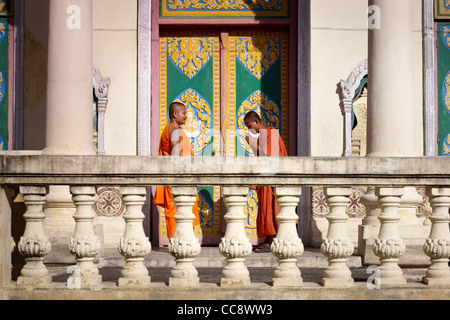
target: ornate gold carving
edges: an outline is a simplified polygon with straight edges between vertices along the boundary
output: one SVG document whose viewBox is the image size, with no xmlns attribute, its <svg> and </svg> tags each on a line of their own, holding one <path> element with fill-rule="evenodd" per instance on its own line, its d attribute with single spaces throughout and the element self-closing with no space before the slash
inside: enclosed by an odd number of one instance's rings
<svg viewBox="0 0 450 320">
<path fill-rule="evenodd" d="M 261 79 L 264 75 L 277 60 L 280 56 L 280 38 L 254 37 L 247 37 L 245 38 L 240 38 L 236 39 L 236 49 L 237 57 L 239 60 L 256 79 Z"/>
<path fill-rule="evenodd" d="M 181 71 L 191 80 L 198 72 L 209 60 L 211 58 L 212 52 L 213 38 L 203 38 L 187 37 L 185 38 L 168 38 L 168 54 L 176 66 Z"/>
<path fill-rule="evenodd" d="M 160 104 L 160 131 L 161 133 L 168 122 L 167 107 L 167 57 L 166 53 L 167 47 L 167 38 L 160 38 L 160 61 L 159 66 L 160 64 L 159 75 L 160 79 L 159 80 L 160 88 L 159 92 L 160 96 L 159 98 Z"/>
<path fill-rule="evenodd" d="M 280 117 L 278 107 L 273 101 L 269 100 L 268 96 L 262 92 L 258 90 L 253 93 L 246 101 L 244 101 L 239 110 L 237 125 L 238 127 L 238 136 L 239 142 L 246 152 L 253 155 L 253 152 L 245 140 L 245 133 L 247 129 L 244 122 L 244 118 L 246 114 L 250 111 L 256 111 L 260 116 L 264 125 L 267 127 L 273 127 L 278 129 L 280 125 Z"/>
<path fill-rule="evenodd" d="M 181 96 L 179 101 L 188 106 L 187 111 L 188 118 L 186 125 L 182 127 L 190 138 L 196 138 L 192 145 L 194 154 L 201 152 L 208 144 L 211 140 L 211 130 L 210 128 L 212 119 L 210 107 L 205 100 L 201 99 L 198 93 L 191 89 L 187 89 Z"/>
<path fill-rule="evenodd" d="M 367 89 L 364 89 L 360 96 L 356 98 L 353 104 L 353 109 L 357 123 L 356 127 L 352 131 L 352 156 L 365 156 L 367 148 L 367 112 Z"/>
<path fill-rule="evenodd" d="M 247 198 L 247 205 L 244 209 L 244 213 L 247 217 L 246 226 L 247 232 L 248 230 L 249 229 L 255 229 L 256 231 L 256 218 L 258 209 L 258 199 L 257 192 L 253 190 L 252 189 Z"/>
<path fill-rule="evenodd" d="M 446 143 L 443 144 L 443 150 L 445 156 L 446 154 L 446 156 L 450 154 L 450 134 L 447 136 Z"/>
<path fill-rule="evenodd" d="M 175 10 L 183 10 L 191 8 L 191 7 L 197 10 L 207 9 L 210 10 L 254 10 L 260 8 L 264 10 L 281 10 L 283 1 L 281 0 L 254 0 L 250 1 L 240 0 L 177 0 L 168 0 L 168 5 L 170 9 Z"/>
<path fill-rule="evenodd" d="M 446 77 L 445 82 L 445 97 L 444 99 L 445 105 L 448 111 L 450 112 L 450 72 L 449 72 Z M 450 37 L 449 38 L 450 40 Z"/>
<path fill-rule="evenodd" d="M 205 199 L 201 197 L 200 204 L 199 202 L 200 213 L 202 217 L 202 221 L 201 226 L 210 228 L 213 227 L 213 213 L 212 208 Z"/>
<path fill-rule="evenodd" d="M 0 23 L 0 41 L 1 39 L 1 38 L 5 36 L 5 23 Z M 0 10 L 1 12 L 1 7 Z M 0 4 L 1 6 L 1 2 Z"/>
</svg>

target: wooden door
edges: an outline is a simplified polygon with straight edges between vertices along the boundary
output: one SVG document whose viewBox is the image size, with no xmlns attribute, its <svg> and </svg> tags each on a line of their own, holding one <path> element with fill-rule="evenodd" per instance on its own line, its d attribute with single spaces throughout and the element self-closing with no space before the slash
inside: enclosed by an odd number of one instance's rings
<svg viewBox="0 0 450 320">
<path fill-rule="evenodd" d="M 168 121 L 168 106 L 174 101 L 182 101 L 187 107 L 188 119 L 183 129 L 190 138 L 193 151 L 196 156 L 226 155 L 253 156 L 244 139 L 246 129 L 243 120 L 246 113 L 250 111 L 257 111 L 267 126 L 279 128 L 285 143 L 288 147 L 289 69 L 288 65 L 289 41 L 288 32 L 275 31 L 201 30 L 164 30 L 160 32 L 159 50 L 159 114 L 159 128 L 161 133 Z M 218 244 L 223 236 L 224 230 L 223 216 L 225 212 L 221 197 L 221 188 L 216 186 L 198 187 L 201 200 L 198 204 L 200 211 L 201 225 L 194 230 L 196 234 L 201 240 L 202 244 Z M 247 217 L 246 228 L 247 234 L 253 243 L 257 243 L 256 225 L 257 197 L 255 191 L 249 190 L 246 212 Z M 163 209 L 160 213 L 160 244 L 168 243 Z"/>
</svg>

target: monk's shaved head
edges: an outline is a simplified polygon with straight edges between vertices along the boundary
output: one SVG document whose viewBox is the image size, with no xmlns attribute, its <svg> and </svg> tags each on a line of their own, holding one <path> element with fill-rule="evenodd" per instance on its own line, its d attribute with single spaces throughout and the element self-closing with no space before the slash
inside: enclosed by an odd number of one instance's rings
<svg viewBox="0 0 450 320">
<path fill-rule="evenodd" d="M 175 112 L 179 112 L 184 109 L 185 109 L 185 105 L 183 103 L 179 102 L 173 102 L 169 107 L 169 116 L 171 119 L 174 118 L 175 114 Z"/>
<path fill-rule="evenodd" d="M 244 118 L 244 122 L 248 122 L 246 121 L 252 122 L 259 121 L 257 122 L 261 123 L 261 119 L 259 115 L 255 111 L 251 111 L 247 113 Z"/>
</svg>

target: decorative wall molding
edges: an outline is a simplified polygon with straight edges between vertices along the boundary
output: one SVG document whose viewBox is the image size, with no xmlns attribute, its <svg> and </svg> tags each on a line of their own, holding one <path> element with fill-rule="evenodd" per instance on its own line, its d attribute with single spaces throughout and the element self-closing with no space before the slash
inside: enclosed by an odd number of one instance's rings
<svg viewBox="0 0 450 320">
<path fill-rule="evenodd" d="M 436 111 L 436 99 L 435 95 L 436 81 L 436 49 L 434 23 L 433 0 L 423 0 L 423 76 L 424 124 L 424 156 L 436 156 L 438 146 L 437 140 Z"/>
<path fill-rule="evenodd" d="M 353 100 L 355 96 L 356 91 L 360 85 L 361 81 L 368 73 L 368 60 L 364 60 L 355 67 L 351 73 L 347 80 L 343 80 L 339 83 L 339 87 L 341 110 L 344 117 L 345 133 L 344 137 L 345 139 L 343 156 L 348 157 L 352 157 L 352 140 L 351 142 L 352 130 L 351 115 L 353 104 Z"/>
<path fill-rule="evenodd" d="M 138 3 L 138 94 L 138 138 L 138 148 L 137 152 L 139 156 L 147 156 L 151 155 L 151 78 L 151 54 L 152 56 L 151 43 L 152 34 L 151 27 L 151 13 L 152 1 L 146 0 L 139 0 Z"/>
<path fill-rule="evenodd" d="M 108 97 L 107 99 L 110 83 L 110 79 L 104 79 L 99 72 L 95 66 L 93 66 L 93 84 L 95 95 L 98 99 L 97 108 L 98 120 L 97 118 L 98 123 L 97 134 L 98 132 L 97 140 L 98 152 L 97 150 L 98 155 L 105 155 L 104 142 L 104 132 L 105 114 L 108 101 Z"/>
</svg>

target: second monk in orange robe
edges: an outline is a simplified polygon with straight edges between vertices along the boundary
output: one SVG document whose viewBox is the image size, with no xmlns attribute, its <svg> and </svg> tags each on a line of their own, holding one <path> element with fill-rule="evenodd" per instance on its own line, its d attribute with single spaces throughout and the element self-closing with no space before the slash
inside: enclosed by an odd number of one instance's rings
<svg viewBox="0 0 450 320">
<path fill-rule="evenodd" d="M 181 125 L 185 124 L 187 118 L 185 106 L 181 103 L 175 102 L 169 106 L 169 114 L 170 118 L 169 122 L 164 129 L 160 139 L 158 156 L 171 156 L 173 151 L 175 155 L 187 156 L 193 156 L 191 145 L 189 139 L 181 127 Z M 174 217 L 176 210 L 170 186 L 157 186 L 153 203 L 164 208 L 168 238 L 172 238 L 175 232 L 176 223 Z M 195 218 L 193 225 L 195 226 L 200 224 L 199 210 L 197 204 L 199 197 L 197 193 L 197 199 L 196 203 L 193 207 L 193 211 Z"/>
<path fill-rule="evenodd" d="M 258 201 L 258 211 L 256 224 L 257 228 L 257 235 L 261 238 L 265 237 L 263 244 L 259 247 L 255 249 L 255 252 L 270 252 L 270 245 L 277 234 L 278 224 L 276 217 L 279 212 L 279 210 L 274 193 L 273 188 L 269 186 L 264 186 L 260 187 L 251 187 L 257 191 Z M 244 121 L 246 126 L 251 132 L 260 134 L 257 140 L 257 145 L 250 144 L 256 156 L 287 156 L 287 152 L 283 141 L 277 130 L 272 127 L 265 127 L 262 122 L 260 117 L 256 112 L 252 111 L 245 116 Z M 247 135 L 246 142 L 251 142 Z"/>
</svg>

